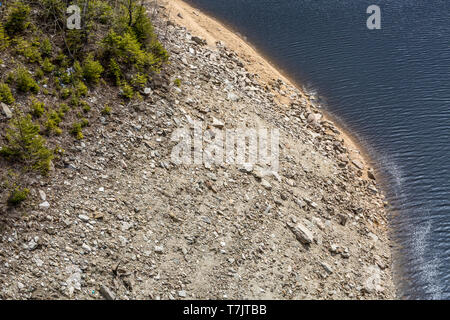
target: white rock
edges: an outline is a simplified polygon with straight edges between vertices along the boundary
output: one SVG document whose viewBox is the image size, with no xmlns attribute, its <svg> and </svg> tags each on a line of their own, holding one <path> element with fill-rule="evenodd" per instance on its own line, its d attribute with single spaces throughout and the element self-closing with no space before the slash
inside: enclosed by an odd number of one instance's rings
<svg viewBox="0 0 450 320">
<path fill-rule="evenodd" d="M 164 247 L 162 246 L 156 246 L 155 245 L 154 250 L 156 253 L 160 253 L 160 254 L 164 252 Z"/>
<path fill-rule="evenodd" d="M 263 179 L 262 178 L 261 185 L 268 190 L 271 190 L 272 188 L 272 186 L 267 180 Z"/>
<path fill-rule="evenodd" d="M 50 206 L 50 204 L 46 201 L 42 203 L 38 206 L 43 209 L 48 209 Z"/>
<path fill-rule="evenodd" d="M 224 123 L 221 121 L 213 117 L 213 121 L 212 126 L 219 128 L 223 128 L 224 127 Z"/>
<path fill-rule="evenodd" d="M 84 251 L 90 252 L 91 250 L 90 246 L 85 243 L 83 243 L 82 248 Z"/>
<path fill-rule="evenodd" d="M 227 96 L 227 99 L 234 102 L 239 100 L 239 97 L 235 94 L 231 92 L 229 92 Z"/>
<path fill-rule="evenodd" d="M 3 114 L 9 119 L 11 119 L 13 115 L 11 110 L 10 109 L 5 103 L 1 102 L 0 104 L 2 108 Z"/>
<path fill-rule="evenodd" d="M 39 190 L 39 194 L 42 201 L 46 201 L 46 195 L 44 191 L 43 190 Z"/>
<path fill-rule="evenodd" d="M 89 221 L 89 217 L 85 215 L 81 214 L 77 217 L 80 217 L 78 218 L 84 222 L 88 222 Z"/>
</svg>

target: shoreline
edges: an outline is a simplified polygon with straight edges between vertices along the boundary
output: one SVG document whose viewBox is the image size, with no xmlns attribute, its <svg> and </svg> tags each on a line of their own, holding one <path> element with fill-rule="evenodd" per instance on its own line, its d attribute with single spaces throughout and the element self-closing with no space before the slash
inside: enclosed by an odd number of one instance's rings
<svg viewBox="0 0 450 320">
<path fill-rule="evenodd" d="M 309 107 L 311 104 L 310 97 L 303 89 L 301 83 L 290 77 L 286 71 L 279 67 L 262 52 L 255 47 L 237 30 L 232 26 L 222 21 L 218 18 L 204 11 L 181 0 L 163 1 L 167 7 L 169 15 L 169 19 L 207 41 L 207 46 L 214 49 L 216 41 L 224 42 L 226 46 L 237 54 L 243 60 L 246 70 L 259 76 L 258 80 L 264 85 L 269 85 L 271 81 L 281 79 L 288 85 L 295 87 L 300 93 L 300 98 L 306 98 Z M 386 213 L 385 220 L 389 222 L 389 216 L 399 212 L 393 211 L 386 198 L 388 177 L 382 172 L 377 170 L 377 161 L 363 145 L 360 138 L 356 135 L 346 126 L 345 122 L 339 119 L 327 110 L 314 108 L 318 112 L 322 114 L 322 120 L 330 121 L 340 133 L 339 137 L 348 151 L 349 161 L 358 160 L 364 164 L 361 179 L 371 181 L 368 172 L 370 170 L 375 179 L 378 192 L 385 204 L 384 209 Z M 377 225 L 385 233 L 388 239 L 388 244 L 391 248 L 392 262 L 392 280 L 395 285 L 396 297 L 400 296 L 398 278 L 402 271 L 394 258 L 398 253 L 395 245 L 392 241 L 394 235 L 389 223 Z M 278 95 L 274 98 L 282 105 L 285 104 L 282 97 Z"/>
<path fill-rule="evenodd" d="M 161 2 L 167 7 L 170 19 L 205 39 L 208 47 L 214 48 L 216 41 L 222 41 L 244 61 L 247 70 L 259 76 L 259 81 L 268 86 L 271 81 L 281 79 L 288 85 L 295 87 L 308 102 L 308 106 L 311 106 L 310 97 L 302 88 L 301 84 L 296 81 L 247 40 L 243 39 L 242 35 L 232 26 L 209 14 L 196 7 L 189 4 L 182 0 L 176 0 L 164 1 Z M 316 110 L 322 114 L 322 120 L 329 121 L 340 131 L 340 138 L 343 138 L 344 146 L 348 149 L 349 161 L 358 160 L 364 164 L 362 179 L 369 180 L 368 173 L 369 169 L 374 168 L 376 162 L 369 154 L 367 150 L 350 131 L 342 121 L 337 119 L 327 110 L 321 108 Z M 385 185 L 385 179 L 382 174 L 372 171 L 372 173 L 375 177 L 378 185 Z M 284 105 L 288 98 L 277 95 L 276 98 L 280 104 Z M 379 190 L 384 199 L 386 194 L 381 187 Z M 177 14 L 181 13 L 181 17 Z"/>
</svg>

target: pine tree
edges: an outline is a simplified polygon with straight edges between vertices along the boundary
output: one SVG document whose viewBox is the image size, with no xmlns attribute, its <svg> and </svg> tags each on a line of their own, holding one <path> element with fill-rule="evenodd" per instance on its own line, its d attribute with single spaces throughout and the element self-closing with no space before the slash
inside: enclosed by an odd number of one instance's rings
<svg viewBox="0 0 450 320">
<path fill-rule="evenodd" d="M 50 164 L 54 154 L 45 145 L 46 140 L 39 134 L 40 129 L 39 125 L 33 123 L 30 115 L 25 116 L 17 114 L 9 121 L 9 127 L 6 131 L 6 138 L 7 144 L 0 149 L 0 154 L 9 159 L 15 161 L 19 161 L 25 164 L 26 169 L 39 171 L 43 174 L 47 174 L 50 168 Z"/>
</svg>

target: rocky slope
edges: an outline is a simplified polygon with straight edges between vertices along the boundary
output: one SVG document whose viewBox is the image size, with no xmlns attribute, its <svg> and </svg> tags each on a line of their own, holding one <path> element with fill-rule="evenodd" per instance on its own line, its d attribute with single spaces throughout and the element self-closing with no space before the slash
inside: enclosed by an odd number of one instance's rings
<svg viewBox="0 0 450 320">
<path fill-rule="evenodd" d="M 340 130 L 324 118 L 314 99 L 282 79 L 270 80 L 248 71 L 247 62 L 221 42 L 204 41 L 179 24 L 190 12 L 174 12 L 170 5 L 161 5 L 158 9 L 160 39 L 171 54 L 171 63 L 164 70 L 143 102 L 112 106 L 112 115 L 94 119 L 83 140 L 67 152 L 62 164 L 57 165 L 51 177 L 34 181 L 32 186 L 33 204 L 26 210 L 4 210 L 0 216 L 0 298 L 5 299 L 91 299 L 95 298 L 132 299 L 388 299 L 396 297 L 391 274 L 391 263 L 384 198 L 377 189 L 376 182 L 361 158 L 354 158 Z M 195 119 L 206 124 L 229 128 L 261 126 L 280 129 L 280 168 L 277 174 L 261 177 L 257 167 L 252 168 L 229 165 L 177 165 L 171 161 L 172 133 L 178 128 L 189 127 Z M 101 109 L 102 96 L 96 96 L 94 103 Z M 176 79 L 182 80 L 179 87 L 172 82 Z"/>
</svg>

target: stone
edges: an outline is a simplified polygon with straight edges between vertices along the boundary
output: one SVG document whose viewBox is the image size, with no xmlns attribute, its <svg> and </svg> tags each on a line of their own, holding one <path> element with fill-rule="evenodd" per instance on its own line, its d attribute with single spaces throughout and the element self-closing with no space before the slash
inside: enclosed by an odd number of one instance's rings
<svg viewBox="0 0 450 320">
<path fill-rule="evenodd" d="M 50 204 L 46 201 L 40 204 L 39 205 L 40 208 L 43 209 L 48 209 L 50 206 Z"/>
<path fill-rule="evenodd" d="M 330 247 L 330 252 L 335 253 L 339 252 L 338 251 L 339 246 L 336 244 L 331 244 Z"/>
<path fill-rule="evenodd" d="M 310 244 L 314 241 L 313 234 L 307 227 L 306 228 L 303 224 L 299 223 L 298 224 L 292 227 L 290 227 L 292 231 L 298 240 L 304 244 Z"/>
<path fill-rule="evenodd" d="M 101 285 L 100 290 L 99 290 L 103 297 L 107 300 L 115 300 L 115 295 L 107 286 L 103 285 Z"/>
<path fill-rule="evenodd" d="M 13 115 L 11 110 L 10 109 L 5 103 L 1 102 L 0 104 L 2 108 L 3 113 L 6 117 L 7 119 L 11 119 Z"/>
<path fill-rule="evenodd" d="M 362 170 L 364 169 L 364 165 L 360 160 L 356 159 L 354 160 L 352 160 L 353 165 L 359 169 Z"/>
<path fill-rule="evenodd" d="M 90 246 L 85 243 L 83 243 L 82 248 L 83 250 L 87 252 L 91 252 L 91 250 Z"/>
<path fill-rule="evenodd" d="M 231 101 L 235 102 L 239 100 L 239 97 L 235 94 L 231 92 L 229 92 L 227 96 L 227 99 Z"/>
<path fill-rule="evenodd" d="M 339 223 L 343 226 L 345 226 L 348 220 L 348 216 L 344 214 L 340 214 L 338 215 Z"/>
<path fill-rule="evenodd" d="M 179 298 L 180 297 L 182 297 L 183 298 L 187 296 L 186 291 L 184 290 L 180 290 L 182 291 L 178 291 Z"/>
<path fill-rule="evenodd" d="M 272 186 L 267 180 L 263 179 L 261 180 L 261 184 L 265 189 L 270 190 L 272 189 Z"/>
<path fill-rule="evenodd" d="M 42 201 L 46 201 L 46 195 L 44 191 L 43 190 L 39 190 L 39 194 Z"/>
<path fill-rule="evenodd" d="M 147 87 L 143 89 L 143 91 L 146 96 L 149 96 L 152 92 L 151 88 Z"/>
<path fill-rule="evenodd" d="M 27 249 L 31 251 L 35 250 L 38 246 L 39 238 L 37 237 L 33 238 L 35 239 L 30 240 L 28 244 L 26 246 Z"/>
<path fill-rule="evenodd" d="M 81 290 L 81 274 L 82 272 L 80 268 L 72 265 L 73 266 L 69 266 L 66 268 L 66 272 L 70 273 L 70 275 L 66 280 L 67 287 L 70 295 L 72 295 L 75 289 L 76 290 Z"/>
<path fill-rule="evenodd" d="M 89 217 L 85 215 L 81 214 L 77 217 L 84 222 L 88 222 L 89 221 Z"/>
<path fill-rule="evenodd" d="M 213 117 L 213 119 L 212 126 L 220 129 L 224 127 L 224 123 L 221 121 Z"/>
<path fill-rule="evenodd" d="M 161 254 L 164 252 L 164 247 L 162 246 L 155 246 L 154 249 L 155 252 Z"/>
<path fill-rule="evenodd" d="M 194 36 L 190 39 L 195 42 L 199 45 L 206 45 L 206 40 L 201 39 L 200 37 Z"/>
<path fill-rule="evenodd" d="M 308 115 L 307 122 L 314 126 L 317 126 L 319 123 L 320 116 L 321 115 L 312 113 Z"/>
<path fill-rule="evenodd" d="M 333 272 L 332 268 L 326 263 L 324 262 L 322 262 L 321 265 L 328 274 L 332 274 Z"/>
</svg>

